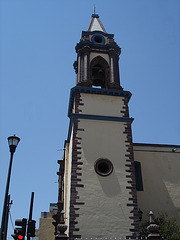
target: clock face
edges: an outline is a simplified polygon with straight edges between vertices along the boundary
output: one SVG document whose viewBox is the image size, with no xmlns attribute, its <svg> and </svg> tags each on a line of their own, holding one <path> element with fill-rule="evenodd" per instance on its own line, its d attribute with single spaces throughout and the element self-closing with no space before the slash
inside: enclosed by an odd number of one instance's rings
<svg viewBox="0 0 180 240">
<path fill-rule="evenodd" d="M 104 45 L 105 44 L 105 40 L 104 36 L 103 36 L 99 34 L 96 34 L 92 36 L 92 42 L 96 44 Z"/>
</svg>

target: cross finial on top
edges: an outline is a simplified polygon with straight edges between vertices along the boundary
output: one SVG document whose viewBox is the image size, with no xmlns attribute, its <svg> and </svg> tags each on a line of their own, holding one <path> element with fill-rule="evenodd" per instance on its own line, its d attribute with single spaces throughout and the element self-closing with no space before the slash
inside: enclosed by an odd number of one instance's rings
<svg viewBox="0 0 180 240">
<path fill-rule="evenodd" d="M 95 15 L 96 8 L 95 3 L 94 6 L 94 13 Z"/>
</svg>

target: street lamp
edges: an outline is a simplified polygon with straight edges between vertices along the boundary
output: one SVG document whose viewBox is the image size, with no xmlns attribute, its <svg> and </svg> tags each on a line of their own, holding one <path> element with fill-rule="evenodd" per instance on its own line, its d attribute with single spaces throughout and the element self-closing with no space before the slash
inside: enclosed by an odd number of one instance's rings
<svg viewBox="0 0 180 240">
<path fill-rule="evenodd" d="M 1 231 L 0 240 L 6 240 L 7 227 L 8 223 L 8 215 L 9 201 L 9 197 L 8 197 L 10 181 L 11 171 L 12 167 L 13 155 L 20 140 L 20 138 L 14 135 L 15 136 L 12 136 L 8 137 L 8 141 L 10 152 L 11 153 L 9 167 L 7 180 L 5 194 L 4 200 L 4 204 L 2 218 L 1 227 Z"/>
<path fill-rule="evenodd" d="M 18 144 L 20 140 L 20 138 L 16 136 L 15 137 L 15 133 L 13 136 L 8 137 L 8 142 L 11 154 L 12 153 L 14 153 Z"/>
</svg>

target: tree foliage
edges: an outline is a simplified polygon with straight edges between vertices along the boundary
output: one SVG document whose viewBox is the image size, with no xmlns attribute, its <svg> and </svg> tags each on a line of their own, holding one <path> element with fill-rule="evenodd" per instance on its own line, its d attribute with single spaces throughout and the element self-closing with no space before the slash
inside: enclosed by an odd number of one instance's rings
<svg viewBox="0 0 180 240">
<path fill-rule="evenodd" d="M 159 224 L 159 233 L 162 238 L 166 240 L 180 240 L 180 221 L 173 217 L 168 215 L 167 213 L 159 213 L 157 217 L 155 218 L 155 222 L 158 226 Z M 149 226 L 150 222 L 148 221 L 144 221 L 141 223 L 140 230 L 140 235 L 143 239 L 144 238 L 148 236 L 147 226 Z"/>
</svg>

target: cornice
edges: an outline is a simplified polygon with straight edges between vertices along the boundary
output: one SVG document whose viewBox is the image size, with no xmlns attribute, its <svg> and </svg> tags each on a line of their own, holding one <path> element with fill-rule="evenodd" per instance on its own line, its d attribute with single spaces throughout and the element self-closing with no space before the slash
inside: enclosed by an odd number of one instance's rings
<svg viewBox="0 0 180 240">
<path fill-rule="evenodd" d="M 97 44 L 95 44 L 87 40 L 82 40 L 84 41 L 80 41 L 76 46 L 75 49 L 78 54 L 78 51 L 87 46 L 91 48 L 92 49 L 104 50 L 108 51 L 113 49 L 119 56 L 121 53 L 121 49 L 115 42 L 113 43 L 103 45 Z"/>
<path fill-rule="evenodd" d="M 71 141 L 70 140 L 70 137 L 72 129 L 74 119 L 86 119 L 95 120 L 108 121 L 119 122 L 132 123 L 134 119 L 134 118 L 118 117 L 105 116 L 97 115 L 80 114 L 71 114 L 70 119 L 70 121 L 68 133 L 67 142 Z"/>
<path fill-rule="evenodd" d="M 71 115 L 74 102 L 74 98 L 76 93 L 83 93 L 92 94 L 103 95 L 107 95 L 121 97 L 126 97 L 128 100 L 129 101 L 132 95 L 131 92 L 127 91 L 117 90 L 119 89 L 113 89 L 97 88 L 85 87 L 81 86 L 77 86 L 72 88 L 71 89 L 69 103 L 68 113 L 68 117 L 72 116 Z"/>
<path fill-rule="evenodd" d="M 102 35 L 111 39 L 113 39 L 114 35 L 115 34 L 110 34 L 100 31 L 82 31 L 82 38 L 84 36 L 95 35 L 93 34 L 98 34 Z"/>
</svg>

